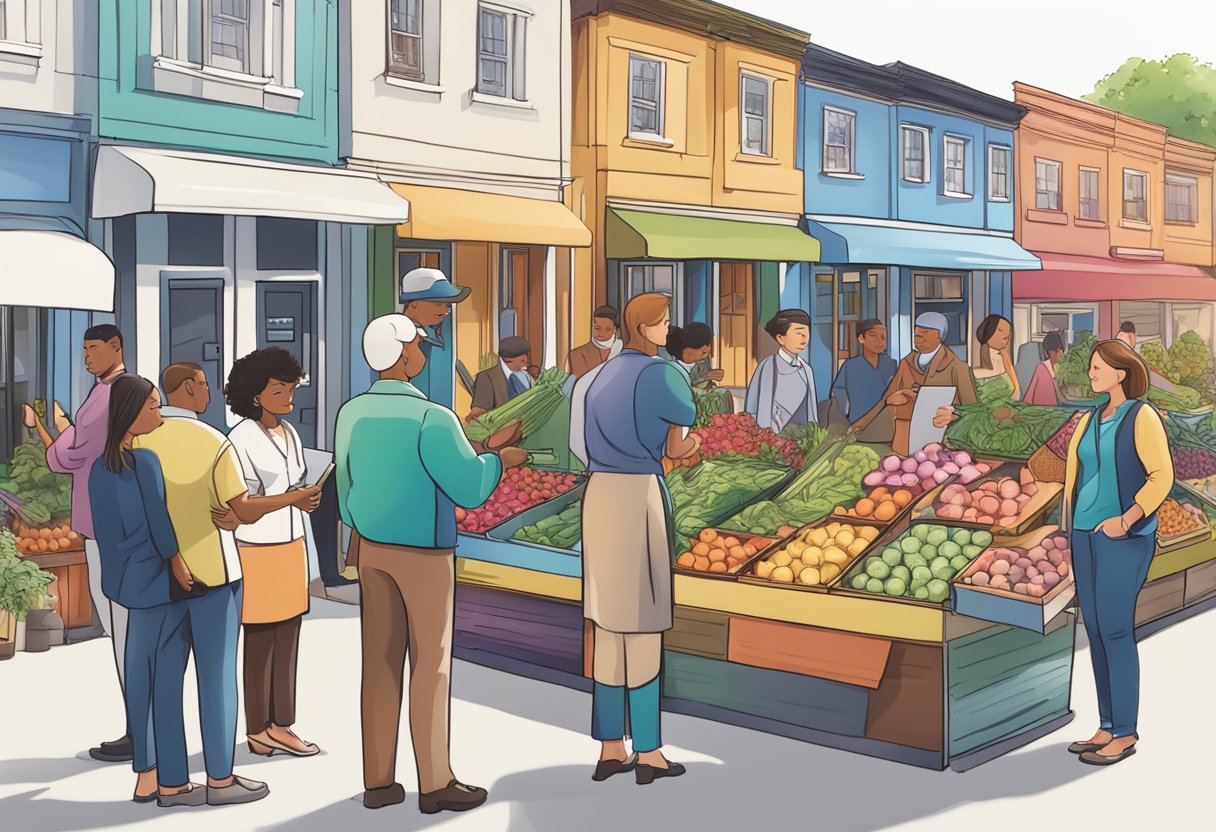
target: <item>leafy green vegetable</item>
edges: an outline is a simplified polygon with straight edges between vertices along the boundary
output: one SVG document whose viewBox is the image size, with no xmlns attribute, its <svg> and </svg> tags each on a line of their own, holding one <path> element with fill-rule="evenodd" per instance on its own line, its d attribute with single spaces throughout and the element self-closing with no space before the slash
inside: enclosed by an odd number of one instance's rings
<svg viewBox="0 0 1216 832">
<path fill-rule="evenodd" d="M 1008 401 L 994 406 L 978 404 L 955 406 L 959 417 L 946 431 L 946 446 L 956 450 L 963 450 L 979 455 L 987 454 L 1009 458 L 1027 458 L 1052 438 L 1067 422 L 1074 412 L 1071 408 L 1037 406 Z"/>
<path fill-rule="evenodd" d="M 1177 384 L 1195 388 L 1202 387 L 1208 374 L 1212 372 L 1214 361 L 1212 350 L 1195 331 L 1186 331 L 1169 348 L 1169 363 L 1173 375 L 1169 378 Z"/>
<path fill-rule="evenodd" d="M 676 469 L 666 478 L 673 505 L 673 522 L 678 538 L 694 538 L 703 529 L 715 526 L 742 509 L 763 493 L 782 482 L 791 473 L 788 466 L 760 459 L 733 455 L 725 455 L 706 460 L 691 468 Z"/>
<path fill-rule="evenodd" d="M 566 550 L 572 549 L 581 537 L 581 501 L 577 501 L 561 512 L 519 529 L 511 538 L 514 539 L 553 547 Z"/>
<path fill-rule="evenodd" d="M 1097 340 L 1090 331 L 1080 331 L 1077 335 L 1073 345 L 1065 354 L 1056 368 L 1056 377 L 1061 384 L 1089 386 L 1088 370 L 1091 356 Z"/>
<path fill-rule="evenodd" d="M 813 423 L 806 424 L 789 424 L 779 435 L 783 438 L 794 442 L 798 448 L 798 452 L 802 457 L 804 461 L 809 461 L 815 453 L 829 437 L 829 430 Z"/>
<path fill-rule="evenodd" d="M 1007 375 L 1002 375 L 976 381 L 976 390 L 978 402 L 985 405 L 995 406 L 999 402 L 1011 399 L 1013 392 L 1013 386 Z"/>
<path fill-rule="evenodd" d="M 541 372 L 531 388 L 512 399 L 507 403 L 481 416 L 466 427 L 466 434 L 472 441 L 483 442 L 496 432 L 517 420 L 521 422 L 521 430 L 525 438 L 537 432 L 556 412 L 564 398 L 562 388 L 568 376 L 562 370 L 551 368 Z"/>
<path fill-rule="evenodd" d="M 1164 410 L 1179 412 L 1183 412 L 1196 409 L 1201 405 L 1201 397 L 1198 391 L 1182 385 L 1177 385 L 1177 393 L 1172 393 L 1156 387 L 1150 387 L 1147 398 L 1150 403 Z"/>
<path fill-rule="evenodd" d="M 694 391 L 694 396 L 696 407 L 696 417 L 693 425 L 694 429 L 706 427 L 713 416 L 732 412 L 733 403 L 731 393 L 724 389 L 719 388 L 714 390 L 702 391 Z"/>
</svg>

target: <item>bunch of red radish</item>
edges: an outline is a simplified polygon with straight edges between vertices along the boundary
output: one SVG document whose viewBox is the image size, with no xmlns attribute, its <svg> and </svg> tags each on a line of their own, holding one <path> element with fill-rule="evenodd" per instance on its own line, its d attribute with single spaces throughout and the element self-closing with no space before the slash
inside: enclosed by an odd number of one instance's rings
<svg viewBox="0 0 1216 832">
<path fill-rule="evenodd" d="M 507 520 L 513 516 L 570 490 L 578 483 L 575 474 L 544 471 L 527 467 L 521 467 L 508 470 L 487 501 L 480 507 L 468 511 L 458 506 L 455 510 L 458 530 L 478 534 L 483 533 Z"/>
<path fill-rule="evenodd" d="M 803 462 L 796 443 L 783 438 L 770 430 L 759 427 L 753 417 L 747 414 L 719 414 L 711 417 L 707 426 L 694 431 L 701 439 L 700 455 L 704 458 L 733 454 L 754 458 L 762 457 L 767 447 L 780 459 L 789 463 L 796 469 L 801 469 Z"/>
</svg>

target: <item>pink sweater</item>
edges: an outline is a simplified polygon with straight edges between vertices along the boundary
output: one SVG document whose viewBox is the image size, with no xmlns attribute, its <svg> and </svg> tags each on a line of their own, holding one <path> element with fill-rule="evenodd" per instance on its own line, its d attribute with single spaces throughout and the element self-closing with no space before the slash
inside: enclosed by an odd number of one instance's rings
<svg viewBox="0 0 1216 832">
<path fill-rule="evenodd" d="M 1037 365 L 1030 383 L 1024 392 L 1022 400 L 1026 404 L 1037 405 L 1055 406 L 1059 404 L 1059 398 L 1054 375 L 1047 360 Z"/>
<path fill-rule="evenodd" d="M 61 474 L 71 474 L 73 479 L 71 528 L 78 534 L 89 539 L 95 538 L 88 488 L 89 476 L 93 465 L 103 454 L 106 438 L 111 387 L 110 383 L 97 381 L 76 414 L 76 421 L 59 435 L 47 450 L 47 461 L 49 469 Z"/>
</svg>

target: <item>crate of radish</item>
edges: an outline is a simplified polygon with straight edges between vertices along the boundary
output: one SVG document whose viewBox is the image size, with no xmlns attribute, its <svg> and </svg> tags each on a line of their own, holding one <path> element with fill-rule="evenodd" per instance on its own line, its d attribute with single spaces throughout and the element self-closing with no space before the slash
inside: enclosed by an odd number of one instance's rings
<svg viewBox="0 0 1216 832">
<path fill-rule="evenodd" d="M 932 490 L 954 477 L 965 484 L 980 478 L 990 470 L 990 464 L 973 460 L 970 453 L 963 451 L 951 451 L 935 442 L 907 457 L 892 453 L 885 456 L 879 461 L 878 467 L 864 476 L 862 483 L 868 490 L 881 486 L 891 489 L 908 489 L 915 497 Z"/>
<path fill-rule="evenodd" d="M 522 466 L 507 471 L 491 495 L 483 505 L 474 509 L 456 508 L 456 518 L 459 531 L 474 534 L 483 534 L 513 517 L 573 489 L 579 482 L 579 476 L 573 473 L 548 471 Z"/>
<path fill-rule="evenodd" d="M 1072 604 L 1075 593 L 1069 538 L 1055 526 L 1045 526 L 1015 538 L 994 543 L 956 577 L 952 587 L 952 607 L 956 614 L 1044 633 L 1053 619 Z"/>
<path fill-rule="evenodd" d="M 965 527 L 986 529 L 1000 535 L 1019 535 L 1040 524 L 1042 519 L 1060 499 L 1064 485 L 1054 482 L 1037 482 L 1027 466 L 1017 463 L 1007 463 L 996 468 L 983 477 L 969 484 L 947 483 L 928 495 L 914 514 L 914 520 L 938 520 Z"/>
</svg>

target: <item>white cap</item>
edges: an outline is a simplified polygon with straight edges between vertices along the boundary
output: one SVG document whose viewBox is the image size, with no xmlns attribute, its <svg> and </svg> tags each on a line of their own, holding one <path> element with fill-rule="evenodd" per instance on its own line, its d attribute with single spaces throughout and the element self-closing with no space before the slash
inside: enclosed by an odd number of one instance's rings
<svg viewBox="0 0 1216 832">
<path fill-rule="evenodd" d="M 418 337 L 418 328 L 409 318 L 401 314 L 387 314 L 374 319 L 367 324 L 363 336 L 363 348 L 365 359 L 373 370 L 379 372 L 389 369 L 396 364 L 401 357 L 404 345 L 411 343 Z"/>
<path fill-rule="evenodd" d="M 402 277 L 400 299 L 404 304 L 412 301 L 429 300 L 452 303 L 456 303 L 464 299 L 471 290 L 453 285 L 442 271 L 432 268 L 418 268 L 410 271 Z"/>
</svg>

